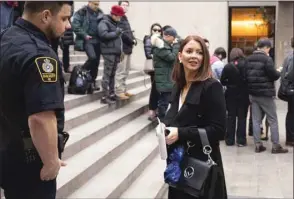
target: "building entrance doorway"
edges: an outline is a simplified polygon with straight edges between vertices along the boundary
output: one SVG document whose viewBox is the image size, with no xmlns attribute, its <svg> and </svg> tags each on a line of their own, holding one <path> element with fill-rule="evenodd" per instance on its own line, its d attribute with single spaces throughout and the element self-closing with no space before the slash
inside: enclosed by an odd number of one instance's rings
<svg viewBox="0 0 294 199">
<path fill-rule="evenodd" d="M 271 49 L 270 55 L 274 60 L 274 56 L 275 24 L 276 12 L 275 7 L 230 7 L 229 12 L 229 51 L 235 47 L 241 48 L 244 52 L 248 52 L 253 51 L 256 43 L 259 39 L 263 37 L 269 37 L 272 41 L 273 49 Z"/>
</svg>

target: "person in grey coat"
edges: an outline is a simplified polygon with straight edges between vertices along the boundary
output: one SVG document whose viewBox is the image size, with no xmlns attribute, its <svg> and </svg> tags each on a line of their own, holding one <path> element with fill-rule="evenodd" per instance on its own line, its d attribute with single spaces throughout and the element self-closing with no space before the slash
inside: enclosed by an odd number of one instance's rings
<svg viewBox="0 0 294 199">
<path fill-rule="evenodd" d="M 100 103 L 107 104 L 113 104 L 116 102 L 115 87 L 115 75 L 118 63 L 120 62 L 123 49 L 122 44 L 122 40 L 121 36 L 123 32 L 121 28 L 118 27 L 118 23 L 124 14 L 123 8 L 117 5 L 112 6 L 110 15 L 105 15 L 101 21 L 98 26 L 99 37 L 101 38 L 101 53 L 103 57 L 104 61 L 104 69 L 102 81 L 102 86 L 103 96 Z"/>
</svg>

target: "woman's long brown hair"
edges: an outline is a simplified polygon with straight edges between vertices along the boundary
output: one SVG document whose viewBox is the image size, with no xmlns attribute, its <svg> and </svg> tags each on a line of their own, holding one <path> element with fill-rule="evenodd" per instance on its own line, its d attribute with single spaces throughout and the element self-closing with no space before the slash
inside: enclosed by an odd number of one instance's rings
<svg viewBox="0 0 294 199">
<path fill-rule="evenodd" d="M 197 42 L 201 45 L 203 53 L 203 61 L 200 67 L 197 71 L 192 81 L 193 82 L 199 81 L 203 81 L 211 77 L 212 77 L 212 72 L 210 64 L 210 57 L 209 52 L 206 46 L 204 40 L 200 37 L 195 35 L 191 35 L 187 37 L 181 43 L 180 50 L 178 51 L 182 53 L 184 48 L 186 44 L 193 40 Z M 186 84 L 186 82 L 184 68 L 183 64 L 179 62 L 179 59 L 177 58 L 173 69 L 172 76 L 172 80 L 181 88 L 183 88 Z"/>
</svg>

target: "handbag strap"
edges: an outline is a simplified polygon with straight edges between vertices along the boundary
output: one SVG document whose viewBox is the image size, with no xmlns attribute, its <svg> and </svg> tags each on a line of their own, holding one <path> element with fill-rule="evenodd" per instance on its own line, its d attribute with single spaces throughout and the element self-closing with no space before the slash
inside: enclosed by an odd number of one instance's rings
<svg viewBox="0 0 294 199">
<path fill-rule="evenodd" d="M 212 151 L 212 147 L 210 146 L 210 142 L 209 142 L 207 134 L 206 129 L 202 128 L 198 128 L 198 130 L 200 137 L 203 149 L 203 153 L 208 156 L 208 163 L 214 165 L 216 164 L 213 160 L 210 155 Z"/>
</svg>

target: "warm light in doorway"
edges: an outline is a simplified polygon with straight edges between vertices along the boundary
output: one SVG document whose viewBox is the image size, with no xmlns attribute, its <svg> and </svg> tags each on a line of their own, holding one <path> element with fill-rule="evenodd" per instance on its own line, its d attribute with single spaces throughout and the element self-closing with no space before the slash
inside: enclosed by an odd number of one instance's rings
<svg viewBox="0 0 294 199">
<path fill-rule="evenodd" d="M 259 20 L 246 20 L 242 21 L 232 21 L 232 25 L 235 26 L 245 26 L 256 25 L 260 25 L 264 24 L 264 22 Z"/>
</svg>

